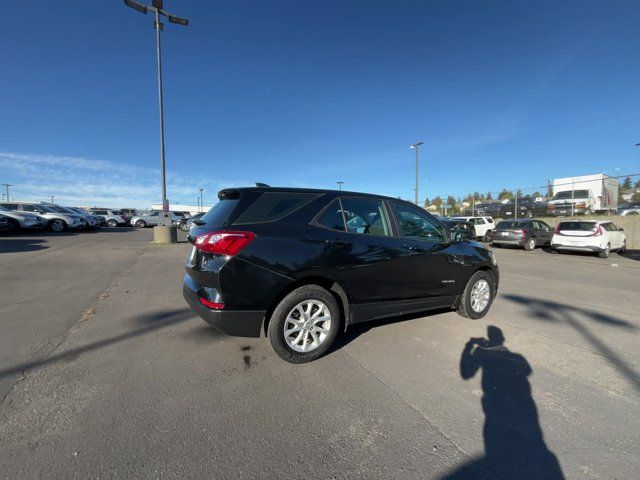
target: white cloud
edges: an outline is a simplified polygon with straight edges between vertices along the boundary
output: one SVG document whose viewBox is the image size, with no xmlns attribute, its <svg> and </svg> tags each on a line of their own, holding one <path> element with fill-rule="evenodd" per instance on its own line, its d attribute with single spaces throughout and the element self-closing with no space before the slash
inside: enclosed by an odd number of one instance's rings
<svg viewBox="0 0 640 480">
<path fill-rule="evenodd" d="M 148 208 L 152 203 L 158 203 L 161 196 L 160 177 L 160 170 L 156 169 L 102 160 L 77 157 L 0 152 L 0 181 L 14 184 L 11 191 L 11 198 L 27 200 L 49 200 L 51 195 L 55 195 L 55 201 L 67 205 L 100 205 L 104 206 Z M 208 203 L 212 203 L 217 190 L 231 186 L 249 185 L 247 182 L 229 182 L 198 175 L 186 175 L 167 171 L 167 194 L 171 202 L 195 203 L 199 188 L 207 188 Z"/>
</svg>

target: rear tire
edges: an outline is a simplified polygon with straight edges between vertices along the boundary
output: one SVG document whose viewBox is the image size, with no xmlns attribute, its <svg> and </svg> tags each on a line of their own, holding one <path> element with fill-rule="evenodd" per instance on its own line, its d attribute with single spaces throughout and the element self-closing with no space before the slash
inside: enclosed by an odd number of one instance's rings
<svg viewBox="0 0 640 480">
<path fill-rule="evenodd" d="M 531 238 L 525 242 L 524 249 L 527 251 L 531 251 L 535 249 L 536 245 L 536 240 L 533 238 Z"/>
<path fill-rule="evenodd" d="M 320 357 L 326 353 L 337 336 L 341 322 L 340 309 L 336 300 L 332 294 L 325 289 L 317 285 L 305 285 L 294 290 L 284 297 L 277 306 L 272 315 L 268 326 L 267 333 L 271 346 L 277 355 L 284 360 L 291 363 L 304 363 L 312 361 Z"/>
<path fill-rule="evenodd" d="M 142 220 L 137 220 L 135 224 L 135 227 L 141 228 L 145 228 L 147 226 L 146 222 Z"/>
<path fill-rule="evenodd" d="M 463 293 L 457 312 L 461 316 L 472 319 L 479 319 L 485 316 L 489 310 L 495 295 L 496 289 L 494 276 L 491 272 L 480 270 L 475 273 L 469 280 Z"/>
<path fill-rule="evenodd" d="M 118 226 L 118 225 L 117 221 L 111 219 L 107 221 L 107 226 L 111 228 L 114 228 Z"/>
<path fill-rule="evenodd" d="M 598 256 L 601 258 L 608 258 L 610 254 L 610 244 L 607 244 L 604 251 L 598 253 Z"/>
<path fill-rule="evenodd" d="M 483 238 L 483 240 L 485 243 L 489 243 L 491 240 L 492 232 L 491 230 L 487 230 L 484 235 Z"/>
</svg>

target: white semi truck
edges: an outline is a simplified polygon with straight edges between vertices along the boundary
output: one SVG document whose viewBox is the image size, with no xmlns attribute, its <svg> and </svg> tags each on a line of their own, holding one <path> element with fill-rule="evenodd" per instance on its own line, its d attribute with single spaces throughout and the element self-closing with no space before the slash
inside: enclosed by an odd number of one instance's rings
<svg viewBox="0 0 640 480">
<path fill-rule="evenodd" d="M 618 194 L 619 184 L 617 180 L 605 174 L 596 174 L 574 177 L 562 178 L 553 180 L 553 198 L 549 201 L 548 208 L 549 212 L 557 216 L 589 215 L 596 213 L 615 213 L 618 205 Z"/>
</svg>

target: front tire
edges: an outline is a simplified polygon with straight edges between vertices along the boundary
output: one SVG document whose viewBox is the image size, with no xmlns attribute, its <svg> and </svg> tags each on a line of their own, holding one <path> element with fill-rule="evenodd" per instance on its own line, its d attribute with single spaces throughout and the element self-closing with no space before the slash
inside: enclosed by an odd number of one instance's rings
<svg viewBox="0 0 640 480">
<path fill-rule="evenodd" d="M 484 235 L 483 237 L 483 241 L 486 243 L 489 243 L 491 240 L 492 235 L 492 231 L 491 230 L 487 230 Z"/>
<path fill-rule="evenodd" d="M 619 250 L 618 251 L 619 254 L 621 254 L 625 253 L 626 249 L 626 239 L 625 239 L 622 244 Z"/>
<path fill-rule="evenodd" d="M 460 316 L 472 319 L 479 319 L 484 317 L 489 310 L 495 295 L 495 278 L 491 272 L 480 270 L 475 273 L 469 280 L 462 295 L 461 301 L 457 311 Z"/>
<path fill-rule="evenodd" d="M 114 228 L 118 226 L 118 222 L 112 219 L 107 221 L 107 226 L 111 228 Z"/>
<path fill-rule="evenodd" d="M 53 232 L 58 232 L 56 233 L 63 232 L 67 227 L 67 226 L 65 222 L 61 220 L 54 220 L 49 223 L 49 229 Z"/>
<path fill-rule="evenodd" d="M 282 299 L 273 312 L 267 330 L 267 335 L 274 352 L 284 360 L 291 363 L 304 363 L 312 361 L 320 357 L 327 352 L 337 335 L 341 324 L 341 316 L 338 304 L 333 295 L 325 289 L 317 285 L 305 285 L 294 290 Z"/>
<path fill-rule="evenodd" d="M 138 220 L 135 224 L 135 227 L 141 228 L 145 228 L 147 226 L 146 222 L 142 220 Z"/>
</svg>

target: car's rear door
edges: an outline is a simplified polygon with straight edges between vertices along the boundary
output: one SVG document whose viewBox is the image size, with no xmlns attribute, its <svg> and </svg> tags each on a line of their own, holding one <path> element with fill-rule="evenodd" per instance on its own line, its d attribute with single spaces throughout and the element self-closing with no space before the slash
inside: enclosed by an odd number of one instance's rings
<svg viewBox="0 0 640 480">
<path fill-rule="evenodd" d="M 442 306 L 449 306 L 455 297 L 464 286 L 459 285 L 462 280 L 462 261 L 458 256 L 455 248 L 451 244 L 446 231 L 438 221 L 419 208 L 403 203 L 393 202 L 392 206 L 400 232 L 404 247 L 410 251 L 408 276 L 405 285 L 403 310 L 407 313 Z"/>
<path fill-rule="evenodd" d="M 553 236 L 553 229 L 549 225 L 542 221 L 538 220 L 534 220 L 532 223 L 536 231 L 537 236 L 539 245 L 544 244 L 549 244 Z"/>
<path fill-rule="evenodd" d="M 351 306 L 352 317 L 349 321 L 354 323 L 399 313 L 401 309 L 410 253 L 394 234 L 390 214 L 385 201 L 374 197 L 343 196 L 330 202 L 312 222 L 309 231 L 310 239 L 314 244 L 318 253 L 315 267 L 327 273 L 340 284 L 348 295 Z"/>
</svg>

